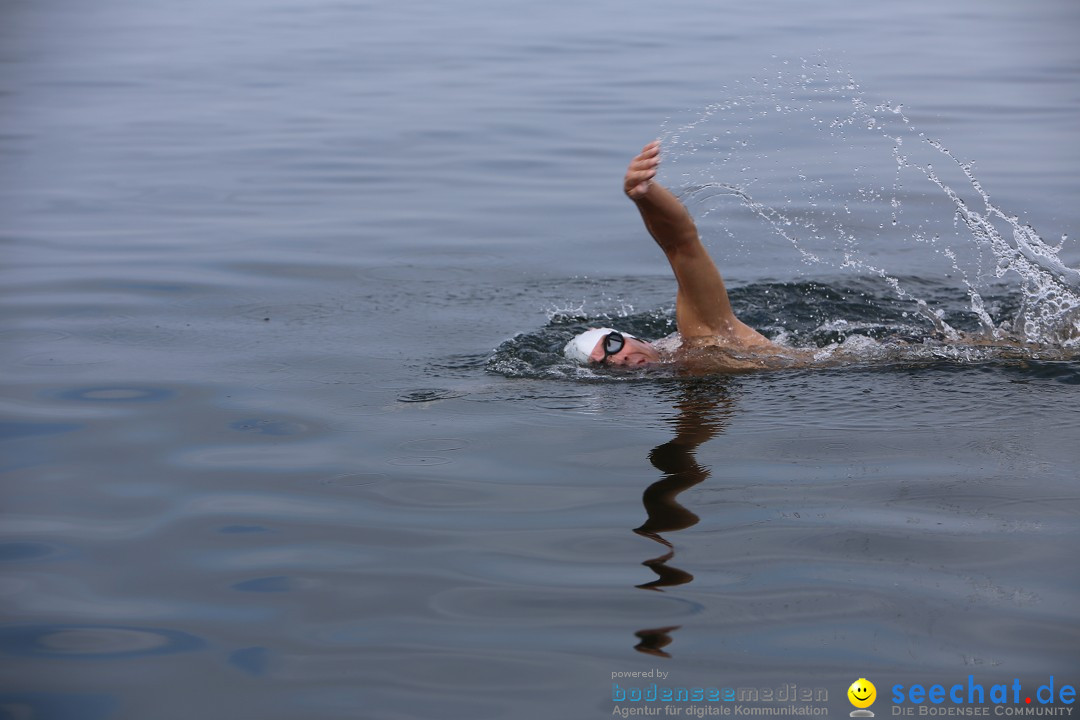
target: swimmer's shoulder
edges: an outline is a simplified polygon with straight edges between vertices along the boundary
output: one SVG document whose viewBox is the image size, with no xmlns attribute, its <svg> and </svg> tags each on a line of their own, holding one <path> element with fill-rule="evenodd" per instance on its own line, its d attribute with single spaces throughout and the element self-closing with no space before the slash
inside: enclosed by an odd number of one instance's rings
<svg viewBox="0 0 1080 720">
<path fill-rule="evenodd" d="M 813 363 L 813 352 L 778 344 L 755 332 L 745 339 L 722 336 L 698 336 L 684 339 L 677 332 L 653 344 L 671 361 L 692 372 L 701 374 L 741 372 L 805 367 Z"/>
</svg>

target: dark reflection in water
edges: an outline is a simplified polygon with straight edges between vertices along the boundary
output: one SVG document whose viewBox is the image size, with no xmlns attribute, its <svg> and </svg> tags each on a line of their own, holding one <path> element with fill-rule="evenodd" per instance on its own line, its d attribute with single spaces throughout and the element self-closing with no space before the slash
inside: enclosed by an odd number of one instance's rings
<svg viewBox="0 0 1080 720">
<path fill-rule="evenodd" d="M 634 649 L 646 654 L 662 657 L 671 657 L 671 655 L 662 649 L 670 644 L 672 640 L 670 633 L 682 627 L 677 625 L 659 628 L 649 629 L 644 629 L 636 632 L 635 635 L 639 638 L 639 642 Z"/>
<path fill-rule="evenodd" d="M 675 438 L 654 448 L 649 455 L 649 462 L 663 473 L 663 477 L 645 489 L 642 499 L 647 515 L 645 522 L 633 531 L 664 546 L 666 552 L 641 563 L 657 574 L 656 579 L 636 587 L 662 592 L 663 588 L 690 583 L 695 578 L 692 574 L 669 563 L 676 554 L 673 544 L 661 534 L 685 529 L 696 525 L 701 518 L 678 502 L 677 495 L 709 478 L 709 468 L 696 462 L 695 452 L 699 446 L 724 431 L 733 412 L 733 405 L 724 380 L 706 379 L 687 382 L 679 386 L 679 397 L 674 406 L 676 412 L 671 421 L 675 429 Z M 671 643 L 670 634 L 680 626 L 662 627 L 635 632 L 640 641 L 634 649 L 649 654 L 670 657 L 662 648 Z"/>
</svg>

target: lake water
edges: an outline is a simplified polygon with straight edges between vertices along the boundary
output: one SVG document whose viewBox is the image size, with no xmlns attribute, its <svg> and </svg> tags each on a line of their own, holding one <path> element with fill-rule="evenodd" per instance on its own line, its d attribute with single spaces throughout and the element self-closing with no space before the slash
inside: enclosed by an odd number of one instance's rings
<svg viewBox="0 0 1080 720">
<path fill-rule="evenodd" d="M 633 686 L 824 689 L 809 705 L 841 718 L 852 710 L 846 688 L 859 677 L 877 683 L 877 716 L 889 715 L 894 685 L 1021 682 L 1025 693 L 1080 681 L 1078 344 L 1080 7 L 1070 0 L 873 3 L 558 2 L 298 0 L 7 1 L 0 8 L 0 186 L 3 528 L 0 716 L 8 718 L 601 718 L 634 706 L 699 717 L 734 703 L 618 701 Z M 673 330 L 671 273 L 620 189 L 626 162 L 654 136 L 666 142 L 662 179 L 683 194 L 745 320 L 771 336 L 837 361 L 799 370 L 691 377 L 670 368 L 628 375 L 575 368 L 559 357 L 562 342 L 591 322 L 659 337 Z M 741 704 L 753 708 L 787 707 L 787 691 Z"/>
</svg>

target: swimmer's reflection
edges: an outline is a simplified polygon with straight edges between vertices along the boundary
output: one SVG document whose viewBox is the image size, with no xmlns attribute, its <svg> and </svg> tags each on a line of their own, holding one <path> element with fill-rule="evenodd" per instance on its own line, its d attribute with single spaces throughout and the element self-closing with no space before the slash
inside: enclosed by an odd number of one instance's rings
<svg viewBox="0 0 1080 720">
<path fill-rule="evenodd" d="M 649 455 L 650 463 L 663 473 L 663 477 L 645 489 L 642 500 L 647 514 L 645 522 L 633 531 L 664 546 L 665 552 L 642 563 L 656 574 L 657 578 L 636 587 L 663 592 L 662 588 L 686 584 L 694 579 L 693 574 L 669 564 L 675 553 L 673 544 L 661 535 L 694 526 L 701 519 L 677 501 L 677 495 L 709 478 L 710 470 L 696 461 L 695 452 L 700 445 L 724 431 L 732 412 L 732 404 L 724 386 L 715 382 L 695 381 L 681 385 L 679 398 L 674 407 L 678 411 L 672 420 L 675 430 L 675 438 L 654 448 Z M 666 657 L 670 655 L 662 649 L 671 642 L 670 633 L 677 630 L 679 625 L 637 631 L 639 642 L 634 648 L 641 652 Z"/>
</svg>

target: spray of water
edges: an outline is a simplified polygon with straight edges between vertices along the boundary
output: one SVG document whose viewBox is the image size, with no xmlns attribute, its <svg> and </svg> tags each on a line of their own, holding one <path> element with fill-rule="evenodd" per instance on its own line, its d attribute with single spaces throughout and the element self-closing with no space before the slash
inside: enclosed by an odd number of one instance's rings
<svg viewBox="0 0 1080 720">
<path fill-rule="evenodd" d="M 956 192 L 941 180 L 929 164 L 926 168 L 926 176 L 951 199 L 956 208 L 956 217 L 969 231 L 972 242 L 991 253 L 995 260 L 993 275 L 999 279 L 1014 273 L 1019 279 L 1021 308 L 1011 323 L 996 327 L 985 309 L 977 288 L 964 276 L 974 311 L 983 320 L 984 328 L 996 338 L 1009 335 L 1031 344 L 1051 343 L 1074 348 L 1080 343 L 1080 270 L 1067 267 L 1059 256 L 1066 239 L 1056 246 L 1047 244 L 1029 224 L 1021 224 L 1017 216 L 1006 214 L 991 202 L 989 196 L 972 173 L 971 165 L 959 161 L 939 141 L 927 140 L 929 144 L 956 164 L 983 201 L 982 211 L 970 208 Z M 994 223 L 995 219 L 1005 222 L 1011 233 L 1002 232 Z"/>
<path fill-rule="evenodd" d="M 1080 270 L 1067 266 L 1060 256 L 1067 239 L 1056 245 L 1045 242 L 1033 227 L 994 204 L 970 164 L 959 159 L 938 140 L 927 137 L 915 127 L 901 105 L 887 102 L 871 105 L 851 75 L 823 60 L 802 60 L 796 67 L 785 61 L 775 74 L 724 90 L 726 100 L 708 106 L 684 123 L 666 122 L 660 135 L 677 179 L 670 184 L 684 187 L 699 216 L 707 216 L 718 206 L 710 201 L 723 195 L 733 198 L 797 251 L 803 263 L 880 277 L 947 341 L 971 340 L 945 322 L 942 310 L 935 309 L 895 273 L 869 258 L 878 243 L 919 243 L 947 263 L 946 275 L 963 282 L 971 313 L 979 320 L 981 341 L 1031 346 L 1035 348 L 1080 349 Z M 983 297 L 992 280 L 1004 281 L 1018 297 L 1018 308 L 1007 316 L 989 306 Z M 948 180 L 932 161 L 943 157 L 958 183 Z M 892 161 L 883 163 L 882 144 L 888 146 Z M 904 187 L 907 177 L 914 176 L 916 191 Z M 970 192 L 973 202 L 966 201 L 961 194 Z"/>
</svg>

